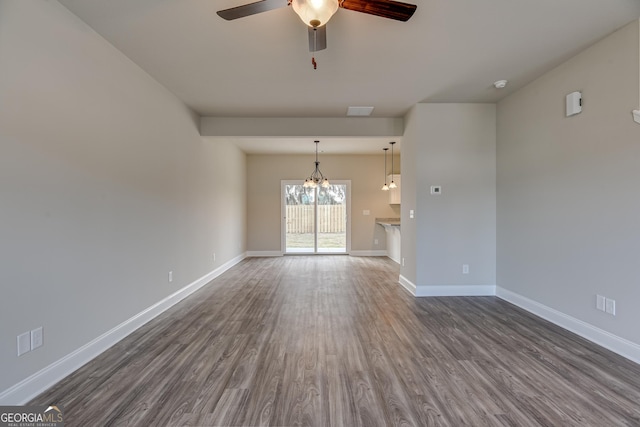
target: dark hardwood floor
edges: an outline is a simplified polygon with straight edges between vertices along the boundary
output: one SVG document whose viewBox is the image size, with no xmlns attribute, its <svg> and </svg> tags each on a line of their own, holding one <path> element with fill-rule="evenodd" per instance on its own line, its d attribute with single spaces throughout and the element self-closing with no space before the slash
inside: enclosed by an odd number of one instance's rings
<svg viewBox="0 0 640 427">
<path fill-rule="evenodd" d="M 397 284 L 398 266 L 387 258 L 360 258 L 344 256 L 296 257 L 247 259 L 184 301 L 146 325 L 30 403 L 35 404 L 64 404 L 67 426 L 139 425 L 144 426 L 186 425 L 359 426 L 640 426 L 640 366 L 582 339 L 495 297 L 413 298 Z"/>
</svg>

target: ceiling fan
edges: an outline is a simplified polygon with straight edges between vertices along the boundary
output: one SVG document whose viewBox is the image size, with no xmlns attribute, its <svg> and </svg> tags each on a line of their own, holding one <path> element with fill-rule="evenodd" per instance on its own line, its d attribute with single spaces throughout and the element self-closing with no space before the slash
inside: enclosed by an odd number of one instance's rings
<svg viewBox="0 0 640 427">
<path fill-rule="evenodd" d="M 416 5 L 390 0 L 263 0 L 219 11 L 216 13 L 225 20 L 232 20 L 284 7 L 290 5 L 308 27 L 309 43 L 309 52 L 315 52 L 326 48 L 326 24 L 336 11 L 340 8 L 405 22 L 411 18 L 417 7 Z M 315 59 L 311 60 L 316 69 Z"/>
</svg>

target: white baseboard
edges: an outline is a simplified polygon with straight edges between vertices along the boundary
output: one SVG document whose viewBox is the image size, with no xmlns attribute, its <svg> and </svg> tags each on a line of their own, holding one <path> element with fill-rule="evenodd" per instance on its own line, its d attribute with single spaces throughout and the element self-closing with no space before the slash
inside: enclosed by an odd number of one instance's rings
<svg viewBox="0 0 640 427">
<path fill-rule="evenodd" d="M 497 287 L 496 292 L 496 296 L 517 306 L 593 342 L 618 354 L 636 363 L 640 363 L 640 345 L 617 336 L 585 322 L 577 319 L 530 299 L 503 288 Z"/>
<path fill-rule="evenodd" d="M 209 273 L 132 317 L 88 343 L 4 391 L 0 393 L 0 405 L 23 405 L 99 355 L 142 326 L 205 285 L 244 259 L 247 255 L 241 254 Z"/>
<path fill-rule="evenodd" d="M 366 257 L 370 257 L 387 256 L 387 251 L 385 250 L 353 250 L 349 252 L 350 257 L 351 256 Z"/>
<path fill-rule="evenodd" d="M 280 257 L 284 254 L 280 251 L 247 251 L 246 254 L 247 257 Z"/>
<path fill-rule="evenodd" d="M 416 285 L 402 275 L 400 275 L 399 278 L 399 282 L 401 286 L 411 294 L 411 295 L 416 296 Z"/>
<path fill-rule="evenodd" d="M 401 260 L 400 259 L 396 259 L 389 255 L 387 255 L 387 257 L 398 264 L 401 264 Z"/>
<path fill-rule="evenodd" d="M 408 291 L 412 295 L 418 297 L 452 296 L 495 296 L 496 285 L 436 285 L 432 286 L 416 285 L 401 274 L 399 280 L 400 285 Z"/>
<path fill-rule="evenodd" d="M 496 285 L 434 285 L 432 286 L 417 286 L 415 294 L 418 297 L 447 296 L 495 296 Z"/>
<path fill-rule="evenodd" d="M 351 256 L 370 256 L 374 257 L 379 256 L 387 256 L 387 250 L 357 250 L 355 251 L 350 251 L 349 254 Z M 249 257 L 277 257 L 284 256 L 284 253 L 280 251 L 247 251 L 246 256 Z M 301 253 L 298 255 L 309 255 L 309 253 Z M 291 255 L 296 255 L 296 252 L 288 254 Z"/>
</svg>

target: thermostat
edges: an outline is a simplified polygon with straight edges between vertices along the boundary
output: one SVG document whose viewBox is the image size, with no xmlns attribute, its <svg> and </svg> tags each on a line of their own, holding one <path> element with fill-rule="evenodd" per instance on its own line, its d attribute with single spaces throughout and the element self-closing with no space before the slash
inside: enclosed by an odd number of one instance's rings
<svg viewBox="0 0 640 427">
<path fill-rule="evenodd" d="M 573 92 L 566 96 L 566 116 L 569 117 L 577 114 L 582 111 L 582 96 L 581 92 L 575 91 L 577 92 Z"/>
</svg>

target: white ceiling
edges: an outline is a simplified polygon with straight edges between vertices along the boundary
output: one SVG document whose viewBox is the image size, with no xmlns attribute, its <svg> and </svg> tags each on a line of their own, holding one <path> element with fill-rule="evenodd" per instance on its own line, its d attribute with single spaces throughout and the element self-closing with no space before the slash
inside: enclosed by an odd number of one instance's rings
<svg viewBox="0 0 640 427">
<path fill-rule="evenodd" d="M 318 146 L 319 152 L 327 154 L 383 154 L 383 148 L 389 148 L 388 154 L 391 155 L 389 141 L 395 141 L 394 154 L 400 153 L 401 147 L 401 138 L 377 137 L 347 138 L 329 137 L 315 138 L 281 137 L 276 138 L 272 137 L 204 137 L 208 140 L 215 141 L 219 139 L 231 140 L 247 154 L 309 154 L 315 151 L 314 139 L 320 141 Z"/>
<path fill-rule="evenodd" d="M 225 21 L 216 15 L 215 11 L 251 2 L 242 0 L 58 0 L 202 116 L 230 117 L 345 117 L 347 106 L 375 106 L 373 117 L 400 117 L 417 102 L 495 102 L 627 23 L 640 17 L 640 0 L 408 0 L 418 6 L 415 16 L 405 23 L 340 9 L 327 25 L 327 49 L 315 54 L 319 69 L 313 70 L 307 39 L 307 29 L 290 7 L 275 10 L 233 21 Z M 491 84 L 498 79 L 509 79 L 507 89 L 497 90 Z M 260 144 L 279 144 L 282 140 L 264 140 Z M 245 145 L 257 144 L 252 140 Z"/>
</svg>

